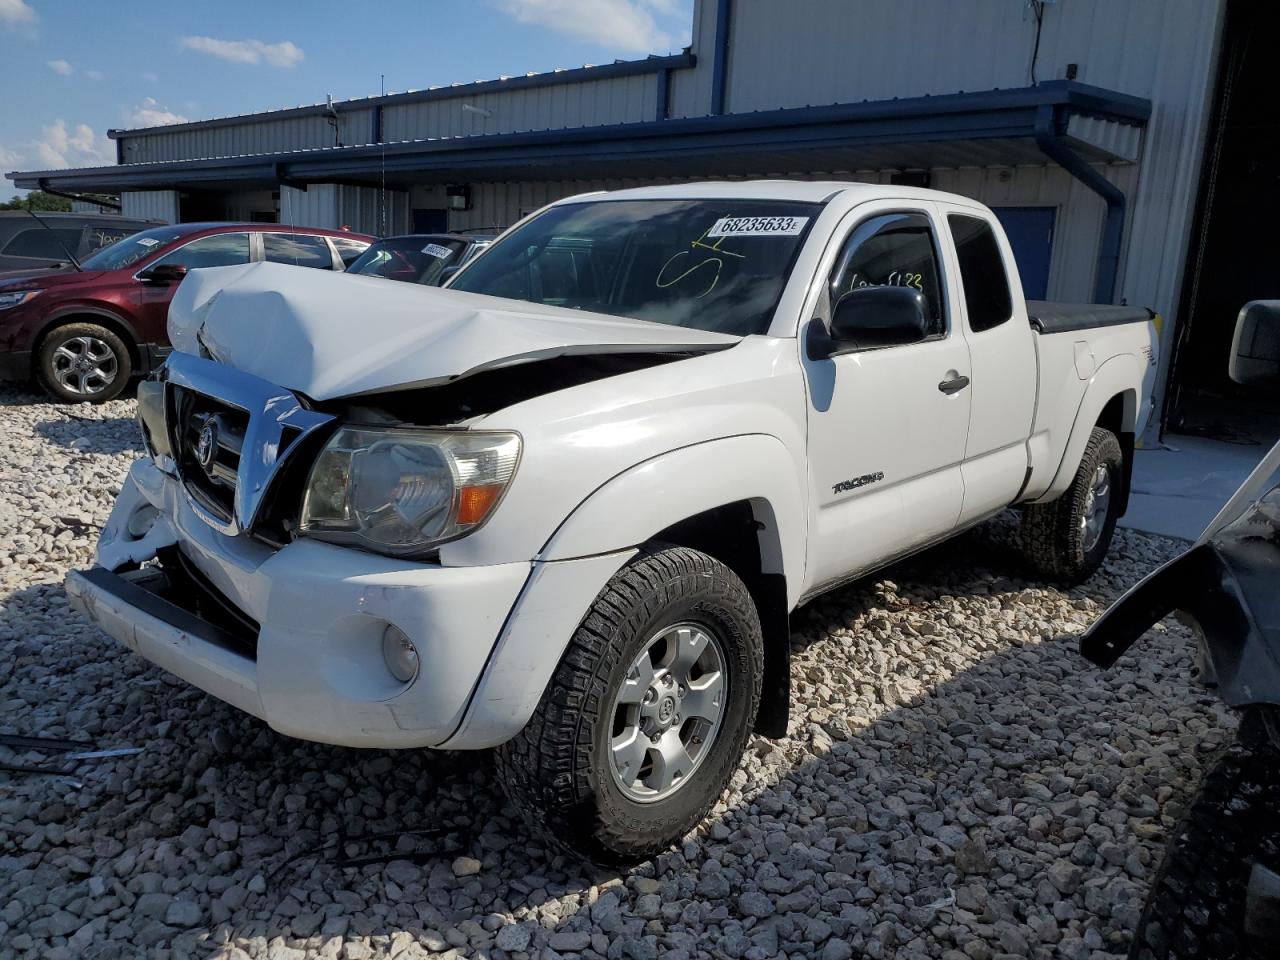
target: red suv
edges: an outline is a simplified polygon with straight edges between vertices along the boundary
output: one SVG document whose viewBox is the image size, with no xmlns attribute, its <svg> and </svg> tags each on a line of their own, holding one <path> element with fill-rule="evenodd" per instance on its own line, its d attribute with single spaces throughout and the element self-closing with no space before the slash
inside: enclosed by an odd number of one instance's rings
<svg viewBox="0 0 1280 960">
<path fill-rule="evenodd" d="M 145 229 L 91 255 L 75 271 L 5 278 L 0 283 L 0 379 L 36 380 L 54 397 L 65 402 L 101 402 L 114 398 L 126 387 L 132 374 L 149 372 L 170 350 L 166 332 L 168 305 L 188 269 L 241 264 L 263 260 L 340 271 L 362 254 L 374 238 L 342 231 L 263 224 L 189 223 Z"/>
</svg>

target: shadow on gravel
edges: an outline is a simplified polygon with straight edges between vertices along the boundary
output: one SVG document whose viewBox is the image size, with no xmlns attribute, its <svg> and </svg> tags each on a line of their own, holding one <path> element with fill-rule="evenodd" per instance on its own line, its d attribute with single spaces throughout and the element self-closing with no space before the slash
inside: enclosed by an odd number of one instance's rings
<svg viewBox="0 0 1280 960">
<path fill-rule="evenodd" d="M 56 445 L 82 453 L 113 455 L 131 451 L 142 453 L 142 443 L 137 419 L 132 416 L 102 417 L 82 414 L 77 407 L 58 407 L 51 417 L 37 421 L 32 428 L 35 436 Z"/>
<path fill-rule="evenodd" d="M 833 960 L 862 956 L 1080 957 L 1124 950 L 1164 833 L 1191 790 L 1203 755 L 1230 735 L 1223 714 L 1193 689 L 1189 640 L 1183 630 L 1159 628 L 1120 668 L 1104 676 L 1085 664 L 1062 634 L 1079 630 L 1115 595 L 1174 548 L 1132 559 L 1126 553 L 1156 542 L 1121 533 L 1115 559 L 1086 587 L 1060 593 L 1023 579 L 996 529 L 961 539 L 812 603 L 793 618 L 794 722 L 784 741 L 754 739 L 728 798 L 685 844 L 627 872 L 600 871 L 561 856 L 527 833 L 507 804 L 485 755 L 357 751 L 292 741 L 136 659 L 84 627 L 73 650 L 51 648 L 0 623 L 0 646 L 12 652 L 4 727 L 67 736 L 147 747 L 143 753 L 82 770 L 83 790 L 34 779 L 0 781 L 0 896 L 30 908 L 4 912 L 11 949 L 34 956 L 114 957 L 129 949 L 203 958 L 215 944 L 231 944 L 256 956 L 421 956 L 457 947 L 464 956 L 678 957 L 683 953 L 760 959 L 784 952 Z M 11 597 L 6 620 L 69 617 L 60 588 L 42 585 Z M 375 861 L 343 867 L 341 857 Z"/>
</svg>

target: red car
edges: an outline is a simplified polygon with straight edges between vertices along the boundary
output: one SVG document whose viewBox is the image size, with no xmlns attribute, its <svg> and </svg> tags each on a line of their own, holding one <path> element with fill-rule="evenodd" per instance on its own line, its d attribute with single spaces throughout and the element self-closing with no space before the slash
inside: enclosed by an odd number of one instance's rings
<svg viewBox="0 0 1280 960">
<path fill-rule="evenodd" d="M 91 255 L 74 271 L 4 278 L 0 283 L 0 379 L 38 381 L 54 398 L 68 402 L 102 402 L 118 396 L 134 374 L 149 372 L 170 350 L 166 332 L 167 309 L 179 282 L 189 269 L 240 264 L 265 260 L 340 271 L 362 254 L 374 238 L 343 231 L 264 224 L 188 223 L 145 229 Z"/>
</svg>

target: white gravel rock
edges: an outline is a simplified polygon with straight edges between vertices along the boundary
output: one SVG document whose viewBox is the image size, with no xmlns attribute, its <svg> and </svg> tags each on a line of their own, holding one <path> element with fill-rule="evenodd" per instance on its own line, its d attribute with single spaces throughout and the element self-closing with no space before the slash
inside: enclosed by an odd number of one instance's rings
<svg viewBox="0 0 1280 960">
<path fill-rule="evenodd" d="M 1172 622 L 1159 626 L 1113 672 L 1102 674 L 1081 661 L 1072 639 L 1125 588 L 1179 548 L 1173 543 L 1121 531 L 1106 567 L 1085 586 L 1064 592 L 1026 578 L 1001 522 L 814 602 L 793 617 L 793 724 L 783 741 L 754 739 L 725 799 L 682 845 L 621 876 L 575 863 L 526 834 L 503 797 L 485 755 L 355 751 L 285 738 L 124 651 L 71 612 L 60 583 L 67 569 L 91 564 L 94 540 L 139 443 L 133 402 L 56 407 L 29 393 L 0 389 L 0 730 L 88 740 L 100 747 L 143 746 L 143 753 L 78 764 L 71 780 L 0 774 L 0 942 L 13 957 L 215 956 L 227 960 L 401 957 L 744 957 L 889 958 L 1095 957 L 1123 953 L 1169 829 L 1186 805 L 1204 758 L 1232 736 L 1230 717 L 1193 685 L 1190 635 Z M 0 761 L 29 763 L 40 757 L 0 748 Z"/>
</svg>

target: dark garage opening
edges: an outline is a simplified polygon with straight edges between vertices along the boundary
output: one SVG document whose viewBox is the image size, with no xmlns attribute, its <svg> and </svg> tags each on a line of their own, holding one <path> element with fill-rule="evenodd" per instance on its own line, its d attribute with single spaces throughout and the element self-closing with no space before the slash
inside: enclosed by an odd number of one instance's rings
<svg viewBox="0 0 1280 960">
<path fill-rule="evenodd" d="M 1280 219 L 1280 154 L 1273 146 L 1280 138 L 1280 112 L 1275 93 L 1273 38 L 1280 34 L 1280 5 L 1249 0 L 1228 0 L 1215 95 L 1185 279 L 1178 314 L 1180 321 L 1174 350 L 1165 425 L 1168 431 L 1245 443 L 1272 443 L 1280 433 L 1280 397 L 1274 389 L 1240 387 L 1228 379 L 1227 368 L 1236 318 L 1242 305 L 1253 299 L 1280 299 L 1280 247 L 1274 227 Z"/>
</svg>

